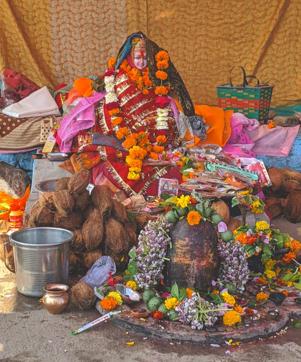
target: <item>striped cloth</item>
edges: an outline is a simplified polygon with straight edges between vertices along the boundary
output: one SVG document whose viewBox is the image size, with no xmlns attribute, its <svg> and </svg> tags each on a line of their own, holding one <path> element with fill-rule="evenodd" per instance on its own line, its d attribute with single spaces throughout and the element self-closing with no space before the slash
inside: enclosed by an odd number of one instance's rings
<svg viewBox="0 0 301 362">
<path fill-rule="evenodd" d="M 41 132 L 41 128 L 42 124 L 46 121 L 53 121 L 53 124 L 57 117 L 53 116 L 40 117 L 18 118 L 14 118 L 0 113 L 0 152 L 15 152 L 27 150 L 32 149 L 41 145 L 42 143 L 40 139 Z"/>
</svg>

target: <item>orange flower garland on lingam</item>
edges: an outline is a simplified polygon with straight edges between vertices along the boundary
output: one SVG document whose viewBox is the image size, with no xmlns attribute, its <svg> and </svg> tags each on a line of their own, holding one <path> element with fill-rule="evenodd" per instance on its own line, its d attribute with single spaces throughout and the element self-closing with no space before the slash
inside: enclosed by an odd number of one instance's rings
<svg viewBox="0 0 301 362">
<path fill-rule="evenodd" d="M 148 132 L 143 131 L 134 133 L 130 131 L 129 127 L 124 126 L 125 123 L 121 113 L 121 110 L 118 104 L 118 99 L 114 89 L 115 67 L 116 60 L 112 57 L 108 62 L 108 69 L 104 78 L 106 93 L 106 103 L 110 106 L 108 112 L 109 113 L 116 137 L 122 141 L 122 145 L 128 152 L 125 161 L 129 168 L 127 179 L 132 180 L 139 180 L 141 176 L 143 161 L 146 157 L 157 160 L 164 155 L 165 145 L 168 138 L 164 135 L 158 135 L 154 144 L 150 143 Z M 157 70 L 155 74 L 156 78 L 160 80 L 161 84 L 155 87 L 157 109 L 156 130 L 168 130 L 168 116 L 169 110 L 165 108 L 170 102 L 167 95 L 169 93 L 170 87 L 163 84 L 163 81 L 167 81 L 168 77 L 166 70 L 169 66 L 169 56 L 167 52 L 162 50 L 157 53 L 155 57 Z M 149 93 L 149 88 L 153 87 L 153 83 L 149 77 L 149 71 L 147 66 L 143 71 L 130 66 L 126 59 L 121 63 L 120 68 L 145 96 Z"/>
</svg>

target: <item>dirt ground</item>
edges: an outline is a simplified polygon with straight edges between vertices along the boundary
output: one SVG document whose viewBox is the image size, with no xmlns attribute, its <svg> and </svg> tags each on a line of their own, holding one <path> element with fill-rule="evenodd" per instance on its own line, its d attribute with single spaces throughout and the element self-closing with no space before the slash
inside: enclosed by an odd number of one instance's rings
<svg viewBox="0 0 301 362">
<path fill-rule="evenodd" d="M 128 361 L 145 362 L 150 361 L 157 362 L 166 361 L 189 362 L 199 361 L 204 362 L 232 362 L 236 361 L 289 362 L 301 361 L 301 329 L 291 327 L 275 336 L 261 341 L 245 343 L 237 347 L 221 346 L 206 347 L 188 344 L 180 344 L 148 339 L 120 329 L 109 322 L 76 336 L 71 336 L 71 331 L 99 316 L 96 311 L 80 312 L 70 309 L 60 315 L 51 315 L 42 307 L 37 299 L 22 296 L 16 291 L 14 274 L 9 273 L 1 261 L 0 264 L 0 360 L 9 362 L 70 361 L 84 361 L 88 362 L 97 361 L 109 362 Z M 300 237 L 300 227 L 294 228 L 293 233 L 295 237 Z M 286 231 L 292 231 L 290 225 L 282 222 L 281 229 L 286 227 Z M 126 342 L 134 342 L 134 346 L 128 346 Z"/>
</svg>

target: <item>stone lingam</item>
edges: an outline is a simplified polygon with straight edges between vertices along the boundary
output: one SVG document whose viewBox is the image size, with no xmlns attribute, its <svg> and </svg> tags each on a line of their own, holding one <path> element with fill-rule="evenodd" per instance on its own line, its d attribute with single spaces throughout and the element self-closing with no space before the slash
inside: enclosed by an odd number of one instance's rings
<svg viewBox="0 0 301 362">
<path fill-rule="evenodd" d="M 217 248 L 218 239 L 216 229 L 210 222 L 206 221 L 202 222 L 198 225 L 191 226 L 187 223 L 186 218 L 176 223 L 171 232 L 172 246 L 169 251 L 168 258 L 170 259 L 166 268 L 165 274 L 165 280 L 169 286 L 176 282 L 180 287 L 190 287 L 195 288 L 201 291 L 206 291 L 211 284 L 212 280 L 216 280 L 219 269 L 219 260 Z"/>
</svg>

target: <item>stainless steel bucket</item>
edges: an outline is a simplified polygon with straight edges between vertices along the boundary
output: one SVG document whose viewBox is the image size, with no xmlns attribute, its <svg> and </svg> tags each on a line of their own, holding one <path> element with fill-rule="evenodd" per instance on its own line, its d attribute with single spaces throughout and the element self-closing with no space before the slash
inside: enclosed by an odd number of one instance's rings
<svg viewBox="0 0 301 362">
<path fill-rule="evenodd" d="M 64 229 L 48 227 L 38 227 L 36 228 L 29 228 L 14 232 L 10 236 L 10 242 L 13 244 L 17 288 L 20 293 L 29 296 L 38 297 L 42 296 L 44 292 L 43 288 L 48 283 L 53 282 L 66 284 L 68 282 L 69 264 L 69 243 L 73 237 L 73 232 Z"/>
</svg>

